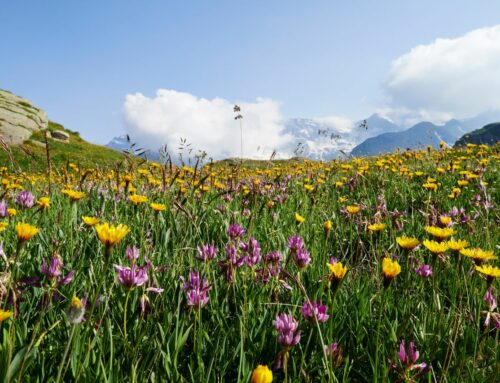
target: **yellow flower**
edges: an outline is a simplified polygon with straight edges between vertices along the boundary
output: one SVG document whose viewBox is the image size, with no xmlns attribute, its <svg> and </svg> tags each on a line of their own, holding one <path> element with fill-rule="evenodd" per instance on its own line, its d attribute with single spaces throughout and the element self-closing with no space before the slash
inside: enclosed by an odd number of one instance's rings
<svg viewBox="0 0 500 383">
<path fill-rule="evenodd" d="M 128 226 L 122 224 L 116 225 L 109 225 L 110 224 L 106 223 L 95 225 L 97 234 L 101 242 L 108 248 L 110 248 L 119 242 L 128 234 L 130 230 L 129 230 Z"/>
<path fill-rule="evenodd" d="M 434 254 L 438 254 L 446 252 L 448 250 L 448 246 L 446 242 L 438 242 L 431 240 L 425 240 L 424 239 L 423 244 L 430 252 Z"/>
<path fill-rule="evenodd" d="M 411 237 L 403 236 L 401 237 L 397 237 L 396 240 L 399 246 L 406 250 L 412 250 L 418 246 L 419 244 L 419 240 L 415 238 Z"/>
<path fill-rule="evenodd" d="M 444 226 L 449 226 L 451 224 L 452 220 L 452 218 L 448 216 L 441 216 L 439 217 L 440 223 Z"/>
<path fill-rule="evenodd" d="M 80 299 L 78 297 L 74 296 L 71 301 L 71 307 L 78 310 L 82 308 L 82 304 Z"/>
<path fill-rule="evenodd" d="M 13 312 L 11 311 L 6 311 L 0 308 L 0 323 L 9 318 L 13 315 Z"/>
<path fill-rule="evenodd" d="M 0 232 L 4 231 L 8 226 L 8 223 L 4 222 L 0 222 Z"/>
<path fill-rule="evenodd" d="M 442 228 L 431 226 L 426 226 L 425 229 L 427 233 L 431 234 L 431 235 L 440 239 L 445 239 L 455 234 L 454 230 L 451 228 Z"/>
<path fill-rule="evenodd" d="M 267 202 L 267 207 L 270 209 L 274 207 L 275 204 L 274 201 L 270 200 Z"/>
<path fill-rule="evenodd" d="M 28 240 L 37 234 L 38 234 L 39 230 L 38 228 L 29 224 L 25 223 L 18 223 L 16 226 L 16 231 L 19 241 L 23 242 Z"/>
<path fill-rule="evenodd" d="M 82 216 L 82 219 L 85 224 L 89 226 L 94 226 L 99 223 L 100 219 L 96 217 L 84 216 Z"/>
<path fill-rule="evenodd" d="M 17 214 L 17 210 L 14 208 L 8 208 L 7 211 L 9 217 L 14 216 Z"/>
<path fill-rule="evenodd" d="M 41 209 L 45 209 L 49 207 L 51 202 L 49 197 L 41 197 L 37 202 Z"/>
<path fill-rule="evenodd" d="M 336 280 L 338 281 L 342 280 L 347 272 L 347 267 L 343 266 L 342 262 L 335 262 L 334 264 L 328 263 L 327 264 L 328 267 L 331 273 L 331 277 Z"/>
<path fill-rule="evenodd" d="M 476 266 L 475 269 L 483 275 L 490 279 L 496 278 L 500 277 L 500 268 L 495 266 L 487 265 L 483 265 L 485 266 Z"/>
<path fill-rule="evenodd" d="M 421 186 L 424 186 L 422 187 L 428 190 L 432 190 L 434 191 L 438 189 L 438 185 L 434 183 L 428 182 L 429 183 L 425 183 Z"/>
<path fill-rule="evenodd" d="M 150 206 L 153 210 L 157 212 L 164 211 L 166 210 L 166 205 L 164 204 L 155 203 L 151 203 Z"/>
<path fill-rule="evenodd" d="M 393 261 L 389 258 L 385 257 L 382 262 L 382 271 L 386 280 L 390 280 L 394 279 L 397 275 L 399 275 L 401 271 L 401 267 L 397 261 Z"/>
<path fill-rule="evenodd" d="M 134 194 L 132 195 L 130 195 L 128 199 L 136 206 L 140 204 L 148 201 L 148 199 L 146 196 Z"/>
<path fill-rule="evenodd" d="M 251 378 L 251 383 L 271 383 L 273 379 L 273 375 L 271 370 L 266 366 L 262 365 L 259 365 L 253 370 Z"/>
<path fill-rule="evenodd" d="M 328 233 L 332 228 L 332 222 L 330 220 L 326 220 L 328 221 L 325 221 L 323 227 L 325 232 Z"/>
<path fill-rule="evenodd" d="M 70 201 L 75 202 L 85 197 L 85 193 L 83 192 L 73 190 L 69 189 L 63 189 L 61 192 L 61 193 L 66 195 L 69 197 Z"/>
<path fill-rule="evenodd" d="M 450 249 L 457 252 L 465 248 L 469 245 L 467 241 L 465 240 L 457 240 L 451 239 L 446 242 L 446 243 L 449 249 Z"/>
<path fill-rule="evenodd" d="M 294 215 L 296 223 L 299 224 L 303 222 L 304 222 L 305 218 L 299 214 L 298 213 L 294 213 L 296 214 Z"/>
<path fill-rule="evenodd" d="M 382 223 L 376 223 L 368 226 L 368 230 L 373 232 L 377 232 L 382 231 L 386 228 L 387 225 Z"/>
<path fill-rule="evenodd" d="M 473 259 L 475 261 L 484 262 L 482 261 L 493 260 L 498 259 L 498 257 L 494 255 L 494 251 L 486 251 L 479 248 L 462 248 L 464 249 L 460 250 L 460 254 Z"/>
<path fill-rule="evenodd" d="M 350 214 L 357 214 L 360 210 L 360 206 L 356 205 L 349 205 L 346 207 L 346 211 Z"/>
</svg>

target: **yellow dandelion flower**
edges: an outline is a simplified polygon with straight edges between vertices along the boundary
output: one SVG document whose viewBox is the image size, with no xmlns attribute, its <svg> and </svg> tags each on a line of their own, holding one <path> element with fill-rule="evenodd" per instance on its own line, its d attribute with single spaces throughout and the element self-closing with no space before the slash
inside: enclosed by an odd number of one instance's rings
<svg viewBox="0 0 500 383">
<path fill-rule="evenodd" d="M 397 237 L 396 240 L 399 246 L 404 249 L 407 250 L 412 250 L 417 247 L 420 243 L 418 239 L 412 237 L 402 236 L 401 237 Z"/>
<path fill-rule="evenodd" d="M 157 212 L 164 211 L 166 210 L 166 206 L 165 204 L 155 203 L 151 203 L 150 206 L 153 210 Z"/>
<path fill-rule="evenodd" d="M 431 235 L 440 239 L 445 239 L 455 234 L 455 231 L 451 228 L 441 228 L 433 226 L 426 226 L 425 229 L 427 233 L 431 234 Z"/>
<path fill-rule="evenodd" d="M 347 272 L 347 267 L 342 264 L 342 262 L 336 262 L 332 264 L 331 263 L 327 263 L 327 265 L 331 273 L 331 278 L 338 281 L 342 280 Z"/>
<path fill-rule="evenodd" d="M 18 238 L 20 242 L 24 242 L 30 239 L 39 233 L 39 229 L 36 227 L 26 223 L 18 223 L 16 226 L 16 231 Z"/>
<path fill-rule="evenodd" d="M 428 190 L 430 190 L 434 191 L 438 189 L 438 185 L 434 183 L 427 182 L 422 185 L 422 187 Z"/>
<path fill-rule="evenodd" d="M 386 280 L 390 280 L 394 279 L 397 275 L 399 275 L 401 271 L 401 267 L 399 263 L 395 260 L 394 261 L 389 258 L 385 257 L 382 261 L 382 270 L 384 277 Z"/>
<path fill-rule="evenodd" d="M 85 193 L 83 192 L 73 190 L 69 189 L 64 189 L 60 192 L 63 194 L 67 195 L 69 198 L 71 202 L 76 202 L 85 197 Z"/>
<path fill-rule="evenodd" d="M 467 241 L 465 240 L 457 240 L 451 239 L 446 242 L 446 243 L 449 249 L 450 249 L 457 252 L 465 248 L 469 245 Z"/>
<path fill-rule="evenodd" d="M 449 226 L 452 222 L 452 218 L 448 216 L 441 216 L 439 217 L 440 223 L 444 226 Z"/>
<path fill-rule="evenodd" d="M 95 226 L 98 237 L 103 244 L 108 248 L 110 248 L 119 242 L 128 234 L 130 230 L 127 226 L 122 224 L 116 225 L 110 225 L 107 223 L 102 223 L 104 224 L 99 224 Z"/>
<path fill-rule="evenodd" d="M 8 226 L 8 223 L 6 222 L 0 222 L 0 232 L 4 231 Z"/>
<path fill-rule="evenodd" d="M 259 365 L 253 370 L 251 378 L 251 383 L 271 383 L 273 379 L 273 375 L 271 370 L 266 366 L 262 365 Z"/>
<path fill-rule="evenodd" d="M 483 250 L 479 248 L 464 248 L 460 250 L 460 254 L 467 257 L 471 258 L 475 261 L 483 262 L 485 261 L 498 259 L 498 257 L 494 255 L 494 252 L 492 251 Z"/>
<path fill-rule="evenodd" d="M 383 223 L 375 223 L 368 226 L 368 230 L 372 232 L 379 232 L 384 230 L 385 228 L 386 230 L 387 225 Z"/>
<path fill-rule="evenodd" d="M 5 311 L 5 310 L 0 308 L 0 323 L 9 318 L 13 315 L 13 312 L 11 311 Z"/>
<path fill-rule="evenodd" d="M 45 209 L 50 207 L 50 204 L 51 202 L 49 197 L 41 197 L 37 202 L 38 206 L 42 209 Z"/>
<path fill-rule="evenodd" d="M 134 194 L 128 197 L 129 201 L 136 205 L 136 206 L 140 204 L 148 201 L 148 199 L 146 196 Z"/>
<path fill-rule="evenodd" d="M 328 220 L 324 222 L 323 227 L 325 232 L 328 233 L 332 228 L 332 224 L 331 220 Z"/>
<path fill-rule="evenodd" d="M 94 226 L 100 222 L 100 219 L 96 217 L 86 216 L 82 216 L 82 219 L 85 224 L 89 226 Z"/>
<path fill-rule="evenodd" d="M 295 211 L 294 217 L 297 224 L 299 224 L 305 221 L 305 218 L 296 212 Z"/>
<path fill-rule="evenodd" d="M 11 217 L 16 215 L 17 214 L 17 210 L 14 208 L 8 208 L 7 211 L 8 216 Z"/>
<path fill-rule="evenodd" d="M 349 205 L 346 207 L 346 211 L 350 214 L 355 214 L 359 213 L 360 209 L 361 209 L 360 206 L 356 205 Z"/>
<path fill-rule="evenodd" d="M 448 246 L 446 242 L 438 242 L 431 240 L 425 240 L 424 239 L 423 244 L 431 253 L 436 254 L 440 254 L 445 252 L 448 250 Z"/>
<path fill-rule="evenodd" d="M 492 280 L 492 279 L 500 277 L 500 268 L 496 266 L 486 265 L 482 266 L 476 266 L 475 269 L 477 271 L 488 278 Z"/>
</svg>

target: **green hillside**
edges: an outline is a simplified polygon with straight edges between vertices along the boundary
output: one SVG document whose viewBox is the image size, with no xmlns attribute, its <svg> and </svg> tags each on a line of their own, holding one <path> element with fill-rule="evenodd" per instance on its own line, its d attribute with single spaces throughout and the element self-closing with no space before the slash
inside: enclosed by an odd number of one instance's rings
<svg viewBox="0 0 500 383">
<path fill-rule="evenodd" d="M 493 145 L 500 141 L 500 123 L 493 123 L 486 125 L 482 128 L 468 133 L 463 136 L 455 143 L 455 147 L 462 147 L 470 143 L 478 145 L 483 144 Z"/>
</svg>

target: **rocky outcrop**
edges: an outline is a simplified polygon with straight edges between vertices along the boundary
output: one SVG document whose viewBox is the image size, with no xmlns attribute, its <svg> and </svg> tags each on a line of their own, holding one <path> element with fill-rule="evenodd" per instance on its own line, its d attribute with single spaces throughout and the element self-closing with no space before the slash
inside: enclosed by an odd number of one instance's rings
<svg viewBox="0 0 500 383">
<path fill-rule="evenodd" d="M 50 134 L 52 138 L 62 141 L 67 142 L 69 142 L 70 138 L 70 135 L 66 132 L 59 130 L 55 130 L 50 133 Z"/>
<path fill-rule="evenodd" d="M 33 132 L 48 128 L 48 119 L 46 113 L 42 110 L 34 106 L 30 101 L 6 91 L 0 89 L 0 135 L 5 142 L 14 145 L 21 144 L 30 137 Z"/>
</svg>

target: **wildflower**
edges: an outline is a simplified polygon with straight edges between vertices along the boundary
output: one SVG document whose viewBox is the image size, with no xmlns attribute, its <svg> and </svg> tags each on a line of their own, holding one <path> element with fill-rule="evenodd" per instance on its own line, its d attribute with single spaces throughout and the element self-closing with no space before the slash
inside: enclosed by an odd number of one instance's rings
<svg viewBox="0 0 500 383">
<path fill-rule="evenodd" d="M 4 231 L 8 226 L 8 223 L 6 222 L 0 222 L 0 232 Z"/>
<path fill-rule="evenodd" d="M 18 238 L 18 242 L 22 243 L 30 239 L 39 233 L 39 229 L 36 227 L 26 223 L 18 223 L 16 226 L 16 231 Z"/>
<path fill-rule="evenodd" d="M 218 265 L 221 269 L 221 270 L 225 275 L 226 281 L 231 284 L 234 280 L 234 273 L 235 269 L 241 266 L 245 263 L 245 256 L 237 257 L 237 249 L 232 245 L 229 244 L 225 246 L 226 258 L 224 261 L 219 261 Z"/>
<path fill-rule="evenodd" d="M 31 208 L 34 204 L 34 195 L 30 192 L 26 190 L 23 191 L 16 195 L 15 199 L 15 203 L 20 206 L 24 208 Z"/>
<path fill-rule="evenodd" d="M 436 191 L 438 189 L 438 185 L 434 183 L 430 182 L 429 182 L 422 184 L 422 187 L 428 190 Z"/>
<path fill-rule="evenodd" d="M 138 259 L 140 255 L 140 251 L 138 248 L 134 247 L 127 246 L 126 251 L 126 256 L 128 260 L 132 263 L 133 263 Z"/>
<path fill-rule="evenodd" d="M 246 264 L 250 267 L 252 267 L 259 263 L 261 259 L 261 249 L 258 241 L 254 237 L 249 237 L 248 242 L 244 242 L 240 244 L 240 247 L 244 253 L 245 259 Z"/>
<path fill-rule="evenodd" d="M 55 281 L 57 286 L 67 285 L 72 279 L 75 273 L 76 272 L 72 271 L 65 277 L 61 278 L 62 273 L 63 263 L 60 255 L 56 253 L 51 258 L 49 266 L 46 263 L 44 259 L 40 268 L 40 272 L 53 284 Z"/>
<path fill-rule="evenodd" d="M 338 261 L 334 258 L 332 258 L 328 264 L 327 262 L 327 265 L 331 273 L 330 279 L 339 282 L 342 280 L 347 272 L 347 267 L 342 264 L 343 263 Z"/>
<path fill-rule="evenodd" d="M 317 302 L 312 302 L 306 301 L 302 308 L 302 314 L 309 323 L 313 325 L 317 322 L 315 322 L 316 318 L 318 322 L 326 322 L 330 316 L 327 313 L 327 306 Z"/>
<path fill-rule="evenodd" d="M 415 270 L 418 275 L 424 278 L 427 278 L 431 276 L 433 271 L 431 265 L 421 264 Z"/>
<path fill-rule="evenodd" d="M 400 274 L 401 270 L 401 267 L 397 261 L 393 261 L 389 258 L 385 257 L 382 261 L 382 270 L 384 277 L 384 285 L 387 287 L 390 283 L 396 276 Z"/>
<path fill-rule="evenodd" d="M 419 240 L 413 237 L 401 236 L 402 237 L 397 237 L 396 240 L 399 246 L 405 250 L 410 251 L 416 248 L 419 244 Z"/>
<path fill-rule="evenodd" d="M 128 234 L 130 230 L 129 230 L 128 226 L 122 224 L 116 225 L 110 225 L 107 223 L 102 223 L 104 224 L 99 224 L 95 226 L 98 237 L 103 244 L 109 249 L 119 242 Z"/>
<path fill-rule="evenodd" d="M 361 209 L 359 205 L 348 205 L 346 208 L 346 212 L 352 215 L 359 213 L 360 209 Z"/>
<path fill-rule="evenodd" d="M 114 265 L 115 270 L 118 275 L 118 283 L 123 286 L 127 290 L 131 290 L 137 287 L 144 285 L 148 280 L 147 270 L 147 266 L 139 267 L 134 263 L 132 263 L 131 267 L 122 266 L 118 265 Z"/>
<path fill-rule="evenodd" d="M 8 216 L 11 217 L 16 215 L 17 214 L 17 210 L 14 208 L 8 208 L 7 211 Z"/>
<path fill-rule="evenodd" d="M 305 221 L 305 218 L 296 212 L 295 211 L 294 217 L 297 224 L 300 224 Z"/>
<path fill-rule="evenodd" d="M 84 216 L 82 216 L 82 219 L 85 224 L 89 226 L 93 226 L 97 225 L 100 221 L 100 219 L 96 217 Z"/>
<path fill-rule="evenodd" d="M 8 216 L 7 207 L 7 205 L 5 201 L 3 200 L 1 201 L 0 202 L 0 218 L 4 218 Z"/>
<path fill-rule="evenodd" d="M 442 216 L 439 217 L 439 221 L 442 226 L 445 227 L 451 227 L 453 224 L 452 218 L 451 217 L 442 215 Z"/>
<path fill-rule="evenodd" d="M 296 264 L 299 269 L 304 269 L 311 261 L 310 254 L 306 249 L 302 248 L 297 251 L 292 253 L 292 256 Z"/>
<path fill-rule="evenodd" d="M 151 203 L 150 206 L 155 212 L 159 212 L 164 211 L 166 210 L 166 206 L 165 204 L 155 203 Z"/>
<path fill-rule="evenodd" d="M 298 322 L 289 314 L 283 313 L 278 315 L 273 323 L 275 327 L 278 332 L 278 341 L 283 347 L 288 348 L 296 345 L 299 343 L 301 335 L 301 330 L 297 331 L 298 327 Z"/>
<path fill-rule="evenodd" d="M 253 370 L 251 378 L 251 383 L 271 383 L 273 379 L 273 375 L 271 370 L 266 366 L 262 365 L 259 365 Z"/>
<path fill-rule="evenodd" d="M 454 230 L 451 228 L 442 228 L 431 226 L 426 226 L 425 228 L 426 232 L 439 239 L 439 240 L 443 240 L 455 234 Z"/>
<path fill-rule="evenodd" d="M 393 362 L 392 368 L 396 370 L 403 376 L 408 376 L 408 373 L 412 371 L 417 371 L 418 373 L 412 378 L 414 379 L 423 374 L 428 370 L 426 363 L 415 364 L 419 358 L 419 351 L 415 347 L 414 342 L 410 342 L 408 353 L 405 348 L 405 344 L 403 339 L 400 344 L 399 351 L 397 354 L 399 360 L 403 367 L 403 369 L 399 369 Z"/>
<path fill-rule="evenodd" d="M 332 228 L 332 222 L 330 220 L 326 220 L 328 221 L 325 221 L 323 226 L 325 234 L 329 233 Z"/>
<path fill-rule="evenodd" d="M 497 306 L 497 301 L 494 295 L 493 296 L 493 291 L 491 287 L 489 287 L 486 292 L 484 298 L 485 303 L 488 305 L 488 312 L 486 313 L 486 317 L 484 323 L 485 326 L 488 327 L 490 323 L 491 319 L 493 319 L 495 327 L 499 330 L 500 330 L 500 314 L 494 312 Z"/>
<path fill-rule="evenodd" d="M 452 251 L 458 252 L 465 248 L 469 245 L 467 241 L 465 240 L 457 240 L 451 239 L 446 242 L 446 244 L 450 250 L 454 250 Z"/>
<path fill-rule="evenodd" d="M 333 342 L 333 343 L 324 346 L 326 355 L 333 361 L 335 366 L 339 366 L 341 364 L 342 360 L 342 351 L 337 342 Z"/>
<path fill-rule="evenodd" d="M 5 311 L 5 310 L 0 308 L 0 323 L 9 318 L 13 315 L 13 312 L 11 311 Z"/>
<path fill-rule="evenodd" d="M 500 277 L 500 268 L 495 266 L 487 265 L 483 265 L 485 266 L 475 266 L 475 270 L 477 271 L 487 278 L 488 285 L 489 283 L 490 285 L 494 278 L 496 278 Z"/>
<path fill-rule="evenodd" d="M 229 237 L 234 240 L 235 239 L 241 237 L 245 234 L 245 230 L 238 224 L 231 224 L 230 226 L 229 224 L 228 233 Z"/>
<path fill-rule="evenodd" d="M 198 250 L 199 256 L 195 257 L 197 259 L 204 262 L 208 262 L 209 260 L 213 260 L 216 256 L 217 252 L 217 248 L 214 246 L 209 244 L 205 244 L 203 245 L 198 247 L 197 250 Z"/>
<path fill-rule="evenodd" d="M 148 199 L 147 197 L 142 195 L 133 194 L 128 197 L 128 198 L 130 202 L 136 206 L 142 203 L 144 203 L 148 201 Z"/>
<path fill-rule="evenodd" d="M 76 202 L 84 198 L 85 197 L 85 193 L 80 191 L 77 191 L 69 189 L 64 189 L 60 192 L 63 194 L 64 194 L 69 197 L 70 201 L 72 202 Z"/>
<path fill-rule="evenodd" d="M 298 235 L 294 235 L 296 236 L 290 236 L 287 241 L 287 246 L 290 250 L 293 253 L 297 252 L 302 249 L 304 248 L 304 242 L 300 236 Z"/>
<path fill-rule="evenodd" d="M 85 304 L 78 297 L 74 296 L 71 301 L 70 305 L 66 313 L 69 321 L 72 324 L 78 324 L 82 322 L 84 318 L 85 310 Z"/>
<path fill-rule="evenodd" d="M 208 285 L 206 279 L 200 279 L 199 272 L 195 271 L 190 271 L 187 282 L 182 276 L 183 285 L 182 287 L 186 294 L 188 302 L 188 306 L 196 310 L 202 308 L 207 304 L 209 300 L 208 293 L 211 289 L 211 285 Z"/>
<path fill-rule="evenodd" d="M 474 262 L 478 265 L 479 265 L 486 261 L 490 260 L 494 260 L 498 259 L 498 257 L 494 255 L 494 251 L 489 251 L 483 250 L 479 248 L 465 248 L 461 250 L 460 249 L 460 254 L 467 257 L 472 258 Z"/>
<path fill-rule="evenodd" d="M 448 250 L 448 246 L 446 242 L 438 242 L 431 240 L 423 240 L 423 245 L 432 253 L 437 255 L 445 252 Z"/>
<path fill-rule="evenodd" d="M 375 223 L 368 226 L 368 230 L 372 232 L 378 232 L 383 231 L 386 227 L 388 225 L 381 223 Z"/>
<path fill-rule="evenodd" d="M 49 197 L 41 197 L 37 202 L 37 203 L 41 210 L 42 209 L 46 209 L 50 207 L 50 204 L 51 202 Z"/>
</svg>

